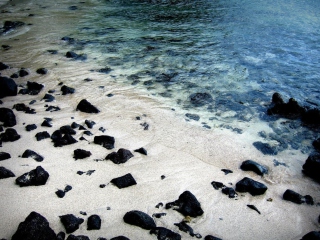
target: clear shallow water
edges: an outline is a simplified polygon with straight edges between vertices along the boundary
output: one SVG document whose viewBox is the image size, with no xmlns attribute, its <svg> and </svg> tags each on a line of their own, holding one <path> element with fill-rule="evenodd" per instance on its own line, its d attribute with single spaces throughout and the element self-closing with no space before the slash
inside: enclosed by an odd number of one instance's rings
<svg viewBox="0 0 320 240">
<path fill-rule="evenodd" d="M 170 107 L 182 112 L 200 115 L 199 123 L 208 128 L 219 126 L 227 127 L 241 133 L 253 127 L 257 136 L 261 136 L 264 141 L 276 141 L 282 151 L 289 147 L 307 152 L 311 150 L 311 142 L 318 134 L 301 127 L 298 121 L 282 124 L 267 116 L 266 111 L 272 95 L 276 91 L 281 93 L 286 100 L 293 96 L 301 105 L 312 107 L 320 107 L 319 87 L 320 83 L 320 49 L 317 45 L 320 39 L 320 3 L 315 1 L 216 1 L 186 1 L 176 4 L 151 4 L 146 1 L 112 1 L 88 1 L 84 2 L 70 1 L 53 4 L 48 2 L 25 1 L 25 7 L 37 7 L 40 21 L 46 21 L 55 25 L 48 28 L 41 40 L 50 44 L 52 48 L 67 47 L 78 53 L 87 54 L 87 62 L 95 62 L 101 66 L 112 68 L 111 74 L 116 81 L 148 92 Z M 206 93 L 211 95 L 212 101 L 201 106 L 195 106 L 190 100 L 190 96 L 195 93 Z M 268 122 L 272 130 L 261 129 L 252 126 L 261 120 Z M 67 43 L 60 40 L 64 35 L 75 39 Z M 280 139 L 285 139 L 285 145 Z"/>
</svg>

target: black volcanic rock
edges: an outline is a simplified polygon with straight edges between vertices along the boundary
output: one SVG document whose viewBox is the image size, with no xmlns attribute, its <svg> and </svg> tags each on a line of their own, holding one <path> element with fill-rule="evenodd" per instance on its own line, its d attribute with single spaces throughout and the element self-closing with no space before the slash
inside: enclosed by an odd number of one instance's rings
<svg viewBox="0 0 320 240">
<path fill-rule="evenodd" d="M 181 235 L 170 230 L 166 228 L 162 227 L 157 227 L 150 230 L 150 234 L 154 234 L 156 235 L 158 240 L 181 240 Z"/>
<path fill-rule="evenodd" d="M 5 167 L 0 166 L 0 179 L 10 178 L 11 177 L 15 177 L 15 174 L 11 171 L 10 170 L 5 168 Z"/>
<path fill-rule="evenodd" d="M 93 121 L 87 120 L 85 120 L 85 123 L 88 128 L 92 129 L 95 124 L 97 124 Z"/>
<path fill-rule="evenodd" d="M 145 213 L 137 210 L 133 210 L 133 211 L 128 212 L 124 215 L 123 219 L 126 223 L 137 226 L 144 229 L 148 230 L 152 229 L 156 227 L 156 225 L 152 217 Z"/>
<path fill-rule="evenodd" d="M 276 147 L 272 147 L 270 144 L 261 142 L 259 141 L 255 142 L 253 144 L 254 148 L 255 147 L 264 154 L 267 155 L 277 155 L 278 153 L 278 149 L 277 151 Z"/>
<path fill-rule="evenodd" d="M 303 166 L 303 173 L 313 179 L 319 182 L 320 182 L 320 154 L 318 153 L 314 154 L 312 154 L 308 157 Z"/>
<path fill-rule="evenodd" d="M 144 155 L 147 155 L 147 150 L 143 148 L 140 148 L 133 151 L 136 152 L 140 153 Z"/>
<path fill-rule="evenodd" d="M 49 177 L 49 173 L 46 171 L 40 166 L 39 166 L 35 169 L 22 175 L 16 179 L 16 185 L 17 183 L 20 187 L 29 186 L 36 186 L 45 185 Z"/>
<path fill-rule="evenodd" d="M 7 33 L 8 32 L 24 25 L 25 25 L 25 23 L 20 21 L 5 21 L 3 26 L 2 31 L 3 33 Z"/>
<path fill-rule="evenodd" d="M 205 240 L 222 240 L 222 239 L 215 237 L 211 235 L 207 235 L 204 239 Z"/>
<path fill-rule="evenodd" d="M 35 109 L 32 109 L 24 104 L 25 103 L 18 103 L 14 105 L 13 108 L 14 109 L 16 109 L 18 111 L 22 111 L 28 114 L 33 114 L 37 113 L 35 111 Z"/>
<path fill-rule="evenodd" d="M 68 214 L 60 216 L 59 215 L 61 223 L 63 224 L 65 228 L 67 233 L 72 233 L 78 229 L 79 229 L 79 227 L 84 221 L 84 219 L 80 218 L 77 217 L 72 214 Z"/>
<path fill-rule="evenodd" d="M 57 237 L 54 231 L 50 228 L 49 223 L 46 218 L 41 215 L 38 213 L 33 211 L 29 214 L 25 220 L 25 221 L 20 223 L 17 230 L 12 237 L 11 240 L 57 240 Z"/>
<path fill-rule="evenodd" d="M 13 79 L 6 77 L 0 76 L 0 99 L 9 96 L 16 96 L 17 94 L 17 85 Z"/>
<path fill-rule="evenodd" d="M 40 141 L 44 139 L 50 138 L 50 134 L 46 131 L 42 131 L 44 132 L 38 132 L 35 136 L 38 142 L 39 141 Z"/>
<path fill-rule="evenodd" d="M 47 119 L 46 119 L 42 122 L 41 126 L 44 127 L 52 127 L 51 120 Z"/>
<path fill-rule="evenodd" d="M 245 177 L 236 184 L 236 191 L 241 192 L 249 192 L 252 196 L 261 195 L 265 193 L 267 189 L 267 186 L 266 186 L 262 183 L 256 181 L 250 178 L 246 177 Z"/>
<path fill-rule="evenodd" d="M 240 167 L 240 168 L 245 171 L 252 171 L 258 174 L 259 175 L 263 176 L 263 175 L 268 173 L 268 169 L 260 164 L 252 160 L 247 160 L 243 162 L 242 163 Z"/>
<path fill-rule="evenodd" d="M 305 203 L 311 205 L 315 204 L 314 203 L 313 198 L 309 195 L 303 196 L 300 194 L 292 190 L 288 189 L 284 192 L 283 197 L 283 199 L 289 201 L 299 204 Z"/>
<path fill-rule="evenodd" d="M 226 186 L 221 182 L 212 181 L 211 184 L 213 187 L 213 188 L 217 190 Z"/>
<path fill-rule="evenodd" d="M 111 182 L 112 183 L 118 187 L 119 189 L 128 187 L 134 185 L 136 185 L 137 184 L 135 180 L 131 174 L 129 173 L 125 175 L 117 178 L 112 179 Z"/>
<path fill-rule="evenodd" d="M 60 130 L 62 134 L 66 134 L 75 135 L 76 133 L 76 131 L 69 125 L 65 125 L 61 127 L 60 126 Z"/>
<path fill-rule="evenodd" d="M 87 230 L 99 230 L 101 227 L 101 218 L 97 215 L 91 215 L 88 219 L 87 226 Z"/>
<path fill-rule="evenodd" d="M 92 155 L 90 151 L 88 151 L 81 149 L 77 149 L 75 150 L 74 151 L 74 157 L 76 160 L 79 159 L 83 159 L 88 157 Z"/>
<path fill-rule="evenodd" d="M 94 139 L 94 143 L 100 145 L 101 145 L 105 148 L 109 150 L 114 148 L 114 145 L 115 141 L 114 137 L 106 135 L 102 135 L 100 136 L 95 136 Z"/>
<path fill-rule="evenodd" d="M 189 233 L 190 236 L 192 237 L 196 236 L 196 238 L 201 238 L 203 237 L 199 234 L 195 234 L 193 229 L 188 225 L 187 226 L 186 222 L 182 221 L 183 222 L 173 224 L 176 225 L 179 229 L 179 230 L 184 232 Z"/>
<path fill-rule="evenodd" d="M 212 96 L 208 93 L 194 93 L 189 96 L 189 99 L 192 105 L 197 106 L 203 106 L 209 103 L 213 102 L 213 100 Z"/>
<path fill-rule="evenodd" d="M 25 69 L 23 68 L 19 70 L 19 77 L 24 77 L 30 74 L 29 73 L 26 69 Z"/>
<path fill-rule="evenodd" d="M 317 139 L 312 142 L 314 143 L 312 143 L 316 151 L 320 152 L 320 138 Z"/>
<path fill-rule="evenodd" d="M 0 62 L 0 71 L 4 70 L 9 68 L 10 67 L 2 62 Z"/>
<path fill-rule="evenodd" d="M 44 97 L 43 96 L 43 100 L 45 100 L 45 102 L 51 102 L 55 100 L 55 97 L 53 95 L 46 93 Z"/>
<path fill-rule="evenodd" d="M 100 111 L 98 109 L 85 99 L 82 99 L 77 106 L 76 110 L 78 110 L 82 112 L 91 113 L 99 113 Z"/>
<path fill-rule="evenodd" d="M 90 238 L 84 235 L 80 235 L 76 236 L 72 234 L 70 234 L 67 239 L 68 240 L 90 240 Z"/>
<path fill-rule="evenodd" d="M 312 231 L 303 236 L 301 240 L 320 240 L 320 231 Z"/>
<path fill-rule="evenodd" d="M 73 94 L 75 91 L 75 89 L 67 86 L 65 85 L 64 85 L 61 87 L 62 95 Z"/>
<path fill-rule="evenodd" d="M 47 74 L 48 70 L 45 68 L 40 68 L 36 70 L 36 73 L 43 75 Z"/>
<path fill-rule="evenodd" d="M 6 160 L 11 158 L 11 155 L 8 153 L 4 152 L 0 152 L 0 161 Z"/>
<path fill-rule="evenodd" d="M 18 140 L 19 138 L 20 140 L 20 135 L 17 133 L 15 129 L 11 128 L 7 128 L 4 133 L 1 133 L 0 136 L 0 141 L 7 142 L 13 142 Z"/>
<path fill-rule="evenodd" d="M 31 131 L 37 129 L 37 126 L 34 124 L 30 124 L 25 127 L 26 131 Z"/>
<path fill-rule="evenodd" d="M 12 127 L 16 125 L 16 118 L 14 113 L 11 109 L 5 108 L 0 108 L 0 121 L 4 123 L 2 124 L 6 127 Z"/>
<path fill-rule="evenodd" d="M 237 194 L 233 188 L 229 187 L 223 187 L 222 189 L 222 193 L 224 193 L 224 194 L 229 196 L 229 198 L 234 198 L 238 195 Z"/>
<path fill-rule="evenodd" d="M 204 213 L 199 202 L 193 194 L 189 191 L 185 191 L 179 196 L 178 200 L 177 200 L 173 202 L 167 203 L 165 207 L 166 209 L 170 209 L 172 207 L 176 207 L 173 209 L 179 212 L 185 216 L 196 217 L 200 216 Z"/>
<path fill-rule="evenodd" d="M 132 159 L 133 155 L 130 151 L 126 149 L 120 148 L 117 152 L 113 152 L 107 155 L 105 159 L 107 160 L 111 160 L 113 163 L 117 164 L 121 164 L 127 162 L 131 157 Z"/>
<path fill-rule="evenodd" d="M 36 82 L 29 82 L 28 80 L 27 85 L 27 90 L 28 88 L 27 94 L 32 95 L 37 95 L 43 88 L 45 86 Z"/>
<path fill-rule="evenodd" d="M 28 149 L 22 154 L 22 158 L 27 158 L 31 157 L 32 158 L 38 162 L 44 161 L 43 160 L 44 158 L 42 156 L 35 152 L 29 149 Z"/>
<path fill-rule="evenodd" d="M 111 240 L 130 240 L 130 239 L 124 236 L 119 236 L 115 237 L 110 239 Z"/>
</svg>

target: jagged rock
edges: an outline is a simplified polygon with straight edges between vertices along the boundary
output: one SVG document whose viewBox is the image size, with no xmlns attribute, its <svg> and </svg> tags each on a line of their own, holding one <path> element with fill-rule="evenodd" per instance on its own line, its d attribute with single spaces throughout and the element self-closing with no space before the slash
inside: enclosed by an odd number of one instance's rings
<svg viewBox="0 0 320 240">
<path fill-rule="evenodd" d="M 65 85 L 64 85 L 61 87 L 62 95 L 73 94 L 75 91 L 75 89 L 67 86 Z"/>
<path fill-rule="evenodd" d="M 14 234 L 11 239 L 14 240 L 57 240 L 57 237 L 55 233 L 50 227 L 49 223 L 46 218 L 41 215 L 38 213 L 33 211 L 29 214 L 25 220 L 25 221 L 20 223 L 17 230 Z"/>
<path fill-rule="evenodd" d="M 87 58 L 88 57 L 84 54 L 78 54 L 72 51 L 68 51 L 66 54 L 67 59 L 68 58 L 71 58 L 77 60 L 86 60 Z"/>
<path fill-rule="evenodd" d="M 80 127 L 80 125 L 75 122 L 74 121 L 71 125 L 72 128 L 75 129 Z"/>
<path fill-rule="evenodd" d="M 40 68 L 36 70 L 36 73 L 43 75 L 47 74 L 48 70 L 45 68 Z"/>
<path fill-rule="evenodd" d="M 10 67 L 2 62 L 0 62 L 0 71 L 4 70 L 9 68 Z"/>
<path fill-rule="evenodd" d="M 19 70 L 19 77 L 24 77 L 30 74 L 29 73 L 26 69 L 25 69 L 23 68 Z"/>
<path fill-rule="evenodd" d="M 315 204 L 314 203 L 313 198 L 309 195 L 303 196 L 296 192 L 292 190 L 288 189 L 284 192 L 283 197 L 283 199 L 289 201 L 299 204 L 305 203 L 311 205 Z"/>
<path fill-rule="evenodd" d="M 278 154 L 278 150 L 274 147 L 273 147 L 267 143 L 262 143 L 264 142 L 256 141 L 258 142 L 254 142 L 253 145 L 255 147 L 264 154 L 267 155 L 276 155 Z"/>
<path fill-rule="evenodd" d="M 65 192 L 62 190 L 58 190 L 55 192 L 56 194 L 59 198 L 63 198 L 65 196 Z"/>
<path fill-rule="evenodd" d="M 242 163 L 240 167 L 240 168 L 245 171 L 252 171 L 258 174 L 259 175 L 263 176 L 263 175 L 268 173 L 268 169 L 260 164 L 252 160 L 247 160 L 243 162 Z"/>
<path fill-rule="evenodd" d="M 16 96 L 17 94 L 17 85 L 13 79 L 6 77 L 0 76 L 0 99 L 9 96 Z"/>
<path fill-rule="evenodd" d="M 15 177 L 15 174 L 11 171 L 10 170 L 5 168 L 5 167 L 0 166 L 0 179 L 10 178 L 11 177 Z"/>
<path fill-rule="evenodd" d="M 51 102 L 55 100 L 55 97 L 53 95 L 49 94 L 46 93 L 44 97 L 42 98 L 46 101 L 44 102 Z"/>
<path fill-rule="evenodd" d="M 237 194 L 233 188 L 229 187 L 223 187 L 222 189 L 222 193 L 224 193 L 224 194 L 229 196 L 229 198 L 234 198 L 238 195 Z"/>
<path fill-rule="evenodd" d="M 36 186 L 45 185 L 49 177 L 49 173 L 46 171 L 40 166 L 39 166 L 35 168 L 37 169 L 32 170 L 29 172 L 25 173 L 16 179 L 16 185 L 17 183 L 20 187 L 29 186 Z"/>
<path fill-rule="evenodd" d="M 37 126 L 34 124 L 30 124 L 25 127 L 26 131 L 31 131 L 37 129 Z"/>
<path fill-rule="evenodd" d="M 114 148 L 114 145 L 115 141 L 114 137 L 105 135 L 100 135 L 102 136 L 95 136 L 94 139 L 94 143 L 97 144 L 101 145 L 105 148 L 109 150 Z"/>
<path fill-rule="evenodd" d="M 130 240 L 130 239 L 124 236 L 120 236 L 112 238 L 109 240 Z"/>
<path fill-rule="evenodd" d="M 211 235 L 207 235 L 204 239 L 205 240 L 223 240 L 220 238 L 218 238 Z"/>
<path fill-rule="evenodd" d="M 44 161 L 43 160 L 44 158 L 42 156 L 35 152 L 29 149 L 28 149 L 22 154 L 22 158 L 27 158 L 31 157 L 32 158 L 38 162 Z"/>
<path fill-rule="evenodd" d="M 133 151 L 136 152 L 140 153 L 144 155 L 147 155 L 147 150 L 143 148 L 140 148 Z"/>
<path fill-rule="evenodd" d="M 6 160 L 12 157 L 11 156 L 9 153 L 4 152 L 0 152 L 0 161 Z"/>
<path fill-rule="evenodd" d="M 101 218 L 97 215 L 91 215 L 88 219 L 87 226 L 87 230 L 99 230 L 101 227 Z"/>
<path fill-rule="evenodd" d="M 6 127 L 12 127 L 16 125 L 16 118 L 14 113 L 11 109 L 5 108 L 0 108 L 0 121 L 4 123 L 2 124 Z"/>
<path fill-rule="evenodd" d="M 201 238 L 203 237 L 199 234 L 195 234 L 192 228 L 183 221 L 179 223 L 175 223 L 174 225 L 178 226 L 179 230 L 190 234 L 191 238 L 192 237 L 196 236 L 196 238 Z"/>
<path fill-rule="evenodd" d="M 3 33 L 7 33 L 8 32 L 24 25 L 25 25 L 25 23 L 20 21 L 5 21 L 3 26 L 2 31 Z"/>
<path fill-rule="evenodd" d="M 221 169 L 221 172 L 222 170 L 225 174 L 226 175 L 232 173 L 233 173 L 233 171 L 228 169 Z"/>
<path fill-rule="evenodd" d="M 70 134 L 63 134 L 61 130 L 58 130 L 54 131 L 51 137 L 52 142 L 54 142 L 54 146 L 57 147 L 61 147 L 67 145 L 73 144 L 77 142 L 77 140 L 73 138 Z"/>
<path fill-rule="evenodd" d="M 248 192 L 252 195 L 254 196 L 263 194 L 266 192 L 267 188 L 264 184 L 256 181 L 250 178 L 246 177 L 245 177 L 236 184 L 236 191 L 241 192 Z"/>
<path fill-rule="evenodd" d="M 85 99 L 82 99 L 77 106 L 76 110 L 77 110 L 88 113 L 99 113 L 100 111 L 98 109 Z"/>
<path fill-rule="evenodd" d="M 124 215 L 123 219 L 126 223 L 140 227 L 144 229 L 148 230 L 152 229 L 156 227 L 156 225 L 153 219 L 147 214 L 143 212 L 137 210 L 133 210 L 133 211 L 128 212 Z"/>
<path fill-rule="evenodd" d="M 1 133 L 0 136 L 0 140 L 4 142 L 13 142 L 18 140 L 19 138 L 20 140 L 20 135 L 17 133 L 15 129 L 11 128 L 7 128 L 4 133 Z"/>
<path fill-rule="evenodd" d="M 33 114 L 37 113 L 35 111 L 35 109 L 32 109 L 24 104 L 25 103 L 17 103 L 19 104 L 15 104 L 13 107 L 13 109 L 16 109 L 18 111 L 22 111 L 28 114 Z"/>
<path fill-rule="evenodd" d="M 320 154 L 318 153 L 316 154 L 312 154 L 308 157 L 303 166 L 303 173 L 313 179 L 319 182 L 320 182 Z"/>
<path fill-rule="evenodd" d="M 214 188 L 215 189 L 217 190 L 226 186 L 221 182 L 212 181 L 211 184 Z"/>
<path fill-rule="evenodd" d="M 194 195 L 189 191 L 185 191 L 179 196 L 178 200 L 177 200 L 173 202 L 167 203 L 165 207 L 166 209 L 170 209 L 171 207 L 175 206 L 174 210 L 178 211 L 179 212 L 185 216 L 196 217 L 200 216 L 204 213 L 202 209 L 200 204 Z"/>
<path fill-rule="evenodd" d="M 85 120 L 85 123 L 88 128 L 92 129 L 95 124 L 97 124 L 93 121 L 87 120 Z"/>
<path fill-rule="evenodd" d="M 52 112 L 56 111 L 60 111 L 61 109 L 57 106 L 47 106 L 49 107 L 45 110 L 48 111 Z"/>
<path fill-rule="evenodd" d="M 46 131 L 42 131 L 44 132 L 38 132 L 35 136 L 38 142 L 39 141 L 40 141 L 44 139 L 50 138 L 50 134 Z"/>
<path fill-rule="evenodd" d="M 67 239 L 68 240 L 90 240 L 90 238 L 86 236 L 82 235 L 75 236 L 75 235 L 70 234 Z"/>
<path fill-rule="evenodd" d="M 75 150 L 74 151 L 74 157 L 76 160 L 79 159 L 83 159 L 88 157 L 92 155 L 90 151 L 88 151 L 81 149 L 77 149 Z"/>
<path fill-rule="evenodd" d="M 181 240 L 181 235 L 163 227 L 157 227 L 150 230 L 150 234 L 154 234 L 157 235 L 157 239 L 160 240 Z"/>
<path fill-rule="evenodd" d="M 113 163 L 117 164 L 121 164 L 126 162 L 131 158 L 133 157 L 133 154 L 128 150 L 121 148 L 116 152 L 113 152 L 107 155 L 105 159 L 107 160 L 111 160 Z"/>
<path fill-rule="evenodd" d="M 186 113 L 185 115 L 186 117 L 195 121 L 199 121 L 200 117 L 199 115 L 195 114 Z"/>
<path fill-rule="evenodd" d="M 260 214 L 262 213 L 257 209 L 258 208 L 253 205 L 248 204 L 247 207 L 248 207 L 253 210 L 254 210 Z"/>
<path fill-rule="evenodd" d="M 70 125 L 66 125 L 61 127 L 60 126 L 60 130 L 62 134 L 66 134 L 75 135 L 76 133 L 76 132 Z"/>
<path fill-rule="evenodd" d="M 301 240 L 320 240 L 320 231 L 312 231 L 303 236 Z"/>
<path fill-rule="evenodd" d="M 42 122 L 41 126 L 44 127 L 52 127 L 51 120 L 46 119 Z"/>
<path fill-rule="evenodd" d="M 67 234 L 72 233 L 78 229 L 79 229 L 79 227 L 84 221 L 84 219 L 80 218 L 77 217 L 72 214 L 67 214 L 65 215 L 59 216 L 61 222 L 64 226 L 66 230 Z"/>
<path fill-rule="evenodd" d="M 27 94 L 32 95 L 37 95 L 43 88 L 45 86 L 36 82 L 29 82 L 28 80 L 27 85 Z"/>
<path fill-rule="evenodd" d="M 128 187 L 134 185 L 136 185 L 137 184 L 135 180 L 131 174 L 129 173 L 125 175 L 117 178 L 112 179 L 111 182 L 112 183 L 118 187 L 119 189 Z"/>
<path fill-rule="evenodd" d="M 189 96 L 189 98 L 190 102 L 195 106 L 203 106 L 209 103 L 213 102 L 213 100 L 212 96 L 208 93 L 194 93 Z"/>
</svg>

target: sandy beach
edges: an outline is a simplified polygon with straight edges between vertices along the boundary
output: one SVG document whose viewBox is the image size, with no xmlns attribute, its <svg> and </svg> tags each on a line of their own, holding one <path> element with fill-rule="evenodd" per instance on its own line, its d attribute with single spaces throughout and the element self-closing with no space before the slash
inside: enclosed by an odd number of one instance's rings
<svg viewBox="0 0 320 240">
<path fill-rule="evenodd" d="M 0 61 L 11 67 L 0 72 L 2 76 L 10 76 L 25 67 L 30 75 L 14 79 L 20 89 L 24 88 L 28 80 L 45 85 L 38 95 L 24 95 L 20 94 L 3 98 L 0 107 L 12 109 L 15 104 L 22 103 L 35 110 L 36 114 L 29 114 L 13 109 L 18 123 L 13 127 L 22 138 L 13 142 L 3 142 L 0 151 L 9 153 L 11 158 L 0 162 L 0 166 L 10 169 L 16 176 L 0 180 L 2 190 L 0 196 L 0 212 L 3 219 L 0 225 L 0 238 L 11 239 L 20 224 L 32 211 L 36 211 L 46 218 L 56 234 L 66 230 L 58 217 L 67 214 L 72 214 L 85 220 L 73 234 L 87 236 L 91 239 L 102 237 L 109 239 L 122 235 L 132 239 L 156 239 L 156 235 L 151 235 L 148 231 L 124 222 L 123 215 L 132 210 L 139 210 L 151 216 L 156 213 L 167 213 L 160 218 L 153 217 L 157 227 L 164 227 L 181 235 L 183 239 L 195 239 L 173 224 L 184 220 L 185 216 L 174 210 L 163 207 L 155 208 L 160 202 L 164 204 L 177 200 L 184 191 L 190 191 L 199 201 L 204 213 L 200 217 L 191 218 L 188 224 L 203 237 L 210 235 L 225 239 L 298 239 L 311 231 L 319 230 L 318 218 L 320 211 L 318 202 L 320 198 L 319 184 L 301 173 L 303 163 L 309 156 L 298 151 L 282 152 L 276 156 L 277 161 L 284 163 L 288 166 L 274 166 L 275 155 L 264 155 L 251 144 L 257 139 L 248 131 L 240 134 L 219 127 L 206 129 L 195 121 L 186 121 L 183 111 L 176 111 L 158 101 L 146 91 L 117 83 L 114 76 L 121 77 L 122 73 L 115 70 L 110 74 L 105 74 L 94 71 L 100 67 L 92 63 L 67 59 L 63 54 L 52 55 L 45 51 L 57 46 L 49 45 L 47 40 L 41 38 L 41 29 L 45 28 L 45 24 L 19 16 L 21 20 L 34 23 L 0 37 L 3 44 L 12 46 L 9 50 L 0 49 Z M 236 198 L 230 198 L 219 190 L 215 190 L 211 184 L 212 181 L 222 182 L 226 187 L 234 187 L 243 177 L 249 177 L 266 185 L 268 189 L 264 194 L 257 196 L 240 192 Z M 91 137 L 77 128 L 74 137 L 77 143 L 56 148 L 50 138 L 39 141 L 35 138 L 36 133 L 46 131 L 51 135 L 54 131 L 74 122 L 85 127 L 92 133 Z M 15 182 L 16 178 L 38 166 L 42 166 L 50 175 L 45 185 L 37 186 L 19 187 Z M 299 205 L 282 199 L 283 194 L 287 189 L 291 189 L 303 195 L 311 195 L 316 203 L 312 206 L 305 204 Z M 125 163 L 117 164 L 105 159 L 107 155 L 121 148 L 128 149 L 135 155 Z M 242 162 L 251 159 L 267 167 L 269 172 L 262 177 L 251 171 L 243 171 L 239 168 Z M 120 189 L 109 181 L 129 173 L 133 176 L 138 184 L 126 188 Z M 115 148 L 109 150 L 94 143 L 94 136 L 106 135 L 115 137 Z M 96 115 L 75 110 L 78 104 L 82 99 L 86 99 L 100 110 Z M 99 215 L 102 221 L 100 230 L 87 230 L 87 218 L 94 214 Z M 45 158 L 41 163 L 31 158 L 20 157 L 26 149 L 31 149 Z M 83 149 L 89 151 L 93 154 L 85 159 L 74 160 L 74 149 Z M 75 94 L 62 95 L 60 82 L 75 89 Z M 55 192 L 60 189 L 64 189 L 67 184 L 73 187 L 63 198 L 58 198 Z M 45 102 L 43 98 L 50 90 L 55 99 L 53 102 Z M 6 13 L 0 17 L 0 24 L 16 15 Z M 51 118 L 52 127 L 40 126 L 45 118 Z M 37 74 L 36 70 L 42 67 L 49 69 L 46 75 Z M 85 124 L 85 120 L 95 121 L 95 125 L 90 130 Z M 61 110 L 51 112 L 46 110 L 48 106 L 58 106 Z M 36 124 L 37 129 L 28 131 L 24 128 L 29 124 Z M 147 150 L 147 156 L 133 151 L 140 148 Z M 257 207 L 261 214 L 247 207 L 248 203 Z M 234 172 L 227 175 L 220 169 L 228 169 Z M 262 122 L 254 124 L 263 125 L 268 130 L 268 124 Z M 59 52 L 63 53 L 64 46 L 59 45 Z M 15 9 L 11 6 L 4 9 Z M 101 183 L 107 186 L 101 188 Z M 78 171 L 84 172 L 81 176 Z"/>
</svg>

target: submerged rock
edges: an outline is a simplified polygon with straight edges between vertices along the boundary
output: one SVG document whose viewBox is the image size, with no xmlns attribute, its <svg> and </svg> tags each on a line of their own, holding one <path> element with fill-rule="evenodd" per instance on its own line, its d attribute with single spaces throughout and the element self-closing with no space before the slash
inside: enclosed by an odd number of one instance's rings
<svg viewBox="0 0 320 240">
<path fill-rule="evenodd" d="M 144 229 L 148 230 L 152 229 L 156 227 L 156 225 L 152 217 L 145 213 L 137 210 L 133 210 L 133 211 L 128 212 L 124 215 L 123 219 L 126 223 L 137 226 Z"/>
<path fill-rule="evenodd" d="M 180 195 L 178 199 L 173 202 L 171 202 L 167 203 L 165 207 L 166 209 L 170 209 L 172 207 L 176 207 L 173 209 L 179 212 L 185 216 L 196 217 L 200 216 L 204 213 L 202 209 L 200 204 L 194 195 L 189 191 L 185 191 Z"/>
<path fill-rule="evenodd" d="M 254 142 L 253 145 L 255 147 L 264 154 L 267 155 L 277 155 L 278 153 L 278 149 L 277 151 L 276 147 L 273 147 L 267 143 L 262 143 L 264 142 L 256 141 L 258 142 Z"/>
<path fill-rule="evenodd" d="M 302 170 L 304 174 L 317 181 L 320 182 L 320 154 L 318 153 L 316 154 L 312 154 L 308 157 L 303 166 L 303 170 Z"/>
<path fill-rule="evenodd" d="M 128 187 L 134 185 L 136 185 L 137 184 L 135 180 L 131 174 L 129 173 L 125 175 L 117 178 L 112 179 L 111 182 L 112 183 L 118 187 L 119 189 Z"/>
<path fill-rule="evenodd" d="M 88 113 L 99 113 L 100 111 L 98 109 L 85 99 L 82 99 L 77 106 L 76 110 L 77 110 Z"/>
<path fill-rule="evenodd" d="M 67 214 L 65 215 L 59 216 L 61 222 L 64 226 L 66 230 L 67 234 L 72 233 L 78 229 L 79 229 L 79 227 L 84 221 L 84 219 L 80 218 L 77 217 L 72 214 Z"/>
<path fill-rule="evenodd" d="M 313 198 L 309 195 L 303 196 L 296 192 L 292 190 L 288 189 L 284 192 L 283 197 L 283 199 L 289 201 L 299 204 L 305 203 L 309 205 L 313 205 L 314 203 Z"/>
<path fill-rule="evenodd" d="M 16 118 L 14 113 L 11 109 L 5 108 L 0 108 L 0 121 L 4 123 L 2 124 L 6 127 L 12 127 L 16 125 Z"/>
<path fill-rule="evenodd" d="M 246 177 L 245 177 L 236 184 L 236 191 L 241 192 L 249 192 L 252 196 L 261 195 L 265 193 L 267 189 L 267 186 L 266 186 L 262 183 L 256 181 L 250 178 Z"/>
<path fill-rule="evenodd" d="M 212 103 L 213 101 L 213 100 L 212 96 L 208 93 L 194 93 L 189 96 L 189 99 L 192 105 L 197 106 L 203 106 L 209 103 Z"/>
<path fill-rule="evenodd" d="M 240 168 L 245 171 L 252 171 L 258 174 L 259 175 L 263 176 L 263 175 L 268 173 L 268 169 L 260 164 L 252 160 L 247 160 L 243 162 L 242 163 L 240 167 Z"/>
<path fill-rule="evenodd" d="M 35 152 L 29 149 L 28 149 L 22 154 L 22 158 L 27 158 L 31 157 L 32 158 L 38 162 L 44 161 L 43 160 L 44 158 L 42 156 Z"/>
<path fill-rule="evenodd" d="M 100 145 L 101 145 L 105 148 L 109 150 L 114 148 L 115 141 L 114 137 L 106 135 L 103 135 L 99 136 L 95 136 L 94 139 L 94 143 Z"/>
<path fill-rule="evenodd" d="M 16 96 L 17 94 L 17 85 L 13 79 L 6 77 L 0 76 L 0 99 L 9 96 Z"/>
<path fill-rule="evenodd" d="M 113 152 L 107 155 L 105 159 L 107 160 L 111 160 L 113 163 L 117 164 L 121 164 L 127 162 L 131 157 L 132 159 L 133 155 L 130 151 L 126 149 L 120 148 L 117 152 Z"/>
<path fill-rule="evenodd" d="M 181 235 L 170 230 L 166 228 L 162 227 L 157 227 L 150 230 L 150 234 L 154 234 L 156 235 L 158 240 L 181 240 Z"/>
<path fill-rule="evenodd" d="M 11 177 L 15 177 L 15 174 L 11 171 L 10 170 L 5 168 L 5 167 L 0 166 L 0 179 L 10 178 Z"/>
<path fill-rule="evenodd" d="M 186 117 L 195 121 L 199 121 L 200 117 L 200 116 L 196 114 L 186 113 L 185 115 Z"/>
<path fill-rule="evenodd" d="M 29 214 L 25 220 L 25 221 L 20 223 L 17 230 L 14 234 L 11 239 L 14 240 L 57 240 L 57 237 L 54 231 L 50 228 L 49 223 L 46 218 L 41 215 L 38 213 L 33 211 Z"/>
<path fill-rule="evenodd" d="M 16 185 L 17 183 L 20 187 L 31 186 L 36 186 L 45 185 L 49 177 L 49 173 L 46 171 L 40 166 L 39 166 L 35 169 L 22 175 L 16 179 Z"/>
<path fill-rule="evenodd" d="M 101 218 L 97 215 L 91 215 L 88 219 L 87 226 L 87 230 L 99 230 L 101 227 Z"/>
</svg>

